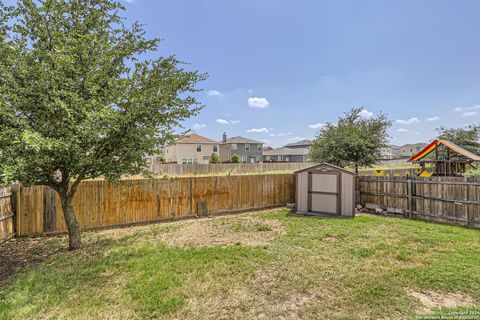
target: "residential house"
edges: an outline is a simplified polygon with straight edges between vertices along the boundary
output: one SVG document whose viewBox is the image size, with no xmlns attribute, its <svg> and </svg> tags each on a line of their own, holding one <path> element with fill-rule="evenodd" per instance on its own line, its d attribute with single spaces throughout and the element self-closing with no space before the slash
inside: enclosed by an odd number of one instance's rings
<svg viewBox="0 0 480 320">
<path fill-rule="evenodd" d="M 415 144 L 406 144 L 400 147 L 399 150 L 399 154 L 401 158 L 407 157 L 409 158 L 424 149 L 428 144 L 424 143 L 417 143 Z"/>
<path fill-rule="evenodd" d="M 297 142 L 288 144 L 283 147 L 275 149 L 267 150 L 263 152 L 263 158 L 265 162 L 307 162 L 307 159 L 311 142 L 310 140 L 302 140 Z"/>
<path fill-rule="evenodd" d="M 400 149 L 401 147 L 394 145 L 389 145 L 388 147 L 382 148 L 381 153 L 381 160 L 390 160 L 402 158 L 400 156 Z"/>
<path fill-rule="evenodd" d="M 311 140 L 302 140 L 295 142 L 285 145 L 284 147 L 292 149 L 302 148 L 305 149 L 309 149 L 311 145 Z"/>
<path fill-rule="evenodd" d="M 220 144 L 220 153 L 219 157 L 221 162 L 230 162 L 233 156 L 233 155 L 237 155 L 242 163 L 258 163 L 262 162 L 262 157 L 263 143 L 258 141 L 238 136 L 230 138 L 227 138 L 226 132 L 225 134 L 224 132 L 222 141 Z"/>
<path fill-rule="evenodd" d="M 388 147 L 382 149 L 381 154 L 382 152 L 381 159 L 378 159 L 378 164 L 386 166 L 394 166 L 407 164 L 408 159 L 413 155 L 417 153 L 423 149 L 428 144 L 422 143 L 417 143 L 415 144 L 407 144 L 402 146 L 398 146 L 392 145 Z"/>
<path fill-rule="evenodd" d="M 191 134 L 174 141 L 176 142 L 163 148 L 163 156 L 166 162 L 170 163 L 185 164 L 194 164 L 198 163 L 203 164 L 208 164 L 213 153 L 219 154 L 219 144 L 218 142 L 196 134 Z"/>
</svg>

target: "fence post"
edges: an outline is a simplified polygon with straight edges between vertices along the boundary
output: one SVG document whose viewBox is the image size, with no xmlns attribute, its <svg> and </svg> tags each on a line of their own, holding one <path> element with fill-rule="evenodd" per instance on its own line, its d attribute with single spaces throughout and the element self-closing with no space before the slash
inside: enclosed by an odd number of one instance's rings
<svg viewBox="0 0 480 320">
<path fill-rule="evenodd" d="M 11 207 L 13 215 L 12 219 L 13 223 L 13 232 L 14 232 L 16 236 L 18 233 L 17 228 L 18 228 L 17 224 L 18 208 L 17 206 L 18 202 L 18 194 L 20 190 L 20 184 L 16 183 L 12 185 L 11 190 Z"/>
<path fill-rule="evenodd" d="M 354 193 L 355 201 L 355 205 L 361 204 L 361 194 L 359 176 L 355 176 L 354 185 L 355 183 L 354 187 L 355 195 Z"/>
<path fill-rule="evenodd" d="M 407 180 L 407 197 L 408 205 L 407 203 L 408 211 L 408 217 L 412 218 L 413 216 L 413 184 L 411 179 L 409 177 Z"/>
<path fill-rule="evenodd" d="M 191 176 L 189 179 L 189 192 L 190 208 L 190 215 L 193 215 L 193 185 L 192 187 L 193 180 Z"/>
</svg>

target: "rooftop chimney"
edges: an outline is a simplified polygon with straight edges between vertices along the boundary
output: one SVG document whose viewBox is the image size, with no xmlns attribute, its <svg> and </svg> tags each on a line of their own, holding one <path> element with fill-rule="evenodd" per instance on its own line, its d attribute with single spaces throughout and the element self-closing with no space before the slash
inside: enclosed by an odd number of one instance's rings
<svg viewBox="0 0 480 320">
<path fill-rule="evenodd" d="M 225 131 L 223 134 L 223 137 L 222 142 L 224 142 L 224 144 L 227 140 L 227 135 Z"/>
</svg>

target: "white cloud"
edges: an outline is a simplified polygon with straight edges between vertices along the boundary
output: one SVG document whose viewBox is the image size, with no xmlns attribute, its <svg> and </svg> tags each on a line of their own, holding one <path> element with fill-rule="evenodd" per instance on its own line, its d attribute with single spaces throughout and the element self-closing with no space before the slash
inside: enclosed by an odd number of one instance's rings
<svg viewBox="0 0 480 320">
<path fill-rule="evenodd" d="M 473 116 L 479 113 L 478 111 L 470 111 L 462 113 L 462 117 L 468 117 Z"/>
<path fill-rule="evenodd" d="M 263 127 L 264 128 L 254 128 L 246 130 L 247 133 L 270 133 L 270 132 L 267 128 Z"/>
<path fill-rule="evenodd" d="M 420 123 L 420 120 L 418 118 L 414 117 L 410 118 L 405 120 L 401 119 L 396 120 L 395 123 L 400 124 L 409 124 Z"/>
<path fill-rule="evenodd" d="M 195 123 L 191 128 L 194 130 L 199 130 L 205 128 L 206 126 L 205 124 Z"/>
<path fill-rule="evenodd" d="M 363 109 L 360 113 L 359 116 L 365 119 L 369 119 L 373 117 L 373 112 L 369 112 L 367 109 Z"/>
<path fill-rule="evenodd" d="M 262 108 L 260 109 L 266 108 L 269 104 L 268 100 L 264 97 L 250 97 L 248 100 L 248 105 L 252 108 Z"/>
<path fill-rule="evenodd" d="M 208 96 L 215 97 L 222 97 L 224 96 L 220 91 L 216 90 L 209 90 L 208 92 Z"/>
<path fill-rule="evenodd" d="M 230 120 L 230 123 L 233 124 L 237 124 L 241 121 L 237 120 Z"/>
<path fill-rule="evenodd" d="M 431 122 L 440 120 L 440 117 L 438 116 L 434 116 L 430 117 L 426 118 L 425 122 L 426 121 L 427 122 Z"/>
<path fill-rule="evenodd" d="M 218 118 L 220 119 L 216 119 L 216 122 L 220 124 L 225 124 L 225 125 L 229 124 L 228 120 L 222 119 Z"/>
<path fill-rule="evenodd" d="M 124 1 L 129 3 L 133 3 L 133 0 L 124 0 Z"/>
<path fill-rule="evenodd" d="M 404 133 L 409 132 L 409 130 L 404 128 L 400 128 L 395 131 L 399 133 Z"/>
<path fill-rule="evenodd" d="M 480 105 L 473 105 L 475 106 L 465 107 L 458 107 L 454 108 L 454 111 L 459 112 L 467 111 L 478 110 L 480 109 Z"/>
<path fill-rule="evenodd" d="M 314 123 L 316 124 L 312 124 L 308 125 L 309 128 L 314 129 L 320 129 L 324 127 L 325 125 L 321 123 Z"/>
</svg>

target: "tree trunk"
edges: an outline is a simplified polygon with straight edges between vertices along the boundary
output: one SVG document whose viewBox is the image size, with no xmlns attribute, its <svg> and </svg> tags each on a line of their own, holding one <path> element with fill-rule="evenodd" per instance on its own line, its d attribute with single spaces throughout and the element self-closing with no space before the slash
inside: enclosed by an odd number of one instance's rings
<svg viewBox="0 0 480 320">
<path fill-rule="evenodd" d="M 358 166 L 359 165 L 355 164 L 355 172 L 358 176 Z"/>
<path fill-rule="evenodd" d="M 73 250 L 80 249 L 82 246 L 81 235 L 79 226 L 74 212 L 73 201 L 73 197 L 74 195 L 67 191 L 65 192 L 60 192 L 60 195 L 64 217 L 68 229 L 69 237 L 69 250 Z"/>
</svg>

